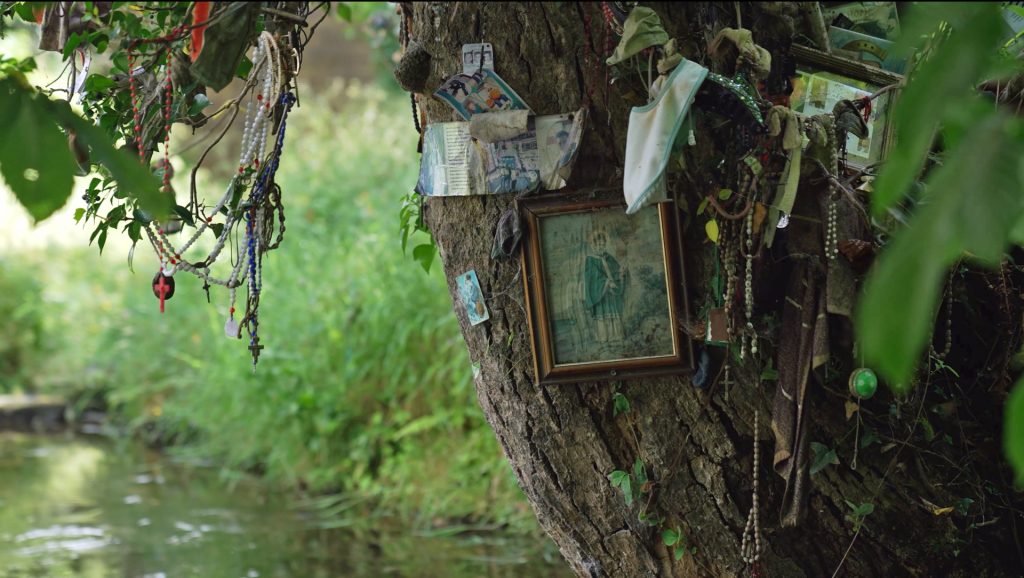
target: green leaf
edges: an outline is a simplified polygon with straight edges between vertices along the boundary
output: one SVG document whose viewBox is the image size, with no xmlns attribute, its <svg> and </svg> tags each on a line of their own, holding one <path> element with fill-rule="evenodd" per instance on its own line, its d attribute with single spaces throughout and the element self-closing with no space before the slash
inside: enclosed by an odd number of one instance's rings
<svg viewBox="0 0 1024 578">
<path fill-rule="evenodd" d="M 120 221 L 125 218 L 126 209 L 125 205 L 119 205 L 110 210 L 106 217 L 108 225 L 114 226 Z"/>
<path fill-rule="evenodd" d="M 116 70 L 127 74 L 128 70 L 127 56 L 125 52 L 115 52 L 112 59 L 111 59 L 115 69 Z"/>
<path fill-rule="evenodd" d="M 111 79 L 101 74 L 91 74 L 86 79 L 84 86 L 85 90 L 91 92 L 98 92 L 106 90 L 114 86 L 115 82 Z"/>
<path fill-rule="evenodd" d="M 679 542 L 680 537 L 680 533 L 678 531 L 671 529 L 667 529 L 662 532 L 662 536 L 663 542 L 666 546 L 672 546 Z"/>
<path fill-rule="evenodd" d="M 686 549 L 685 545 L 681 545 L 674 548 L 673 554 L 674 560 L 678 561 L 682 559 L 687 553 L 687 549 Z"/>
<path fill-rule="evenodd" d="M 247 79 L 250 72 L 253 66 L 253 62 L 246 56 L 243 56 L 236 70 L 236 76 L 242 79 Z"/>
<path fill-rule="evenodd" d="M 970 12 L 971 16 L 962 30 L 955 30 L 930 59 L 920 66 L 915 77 L 901 93 L 893 108 L 893 125 L 899 144 L 891 150 L 874 186 L 872 197 L 872 207 L 875 217 L 882 217 L 888 208 L 901 198 L 919 173 L 931 145 L 936 128 L 948 112 L 955 110 L 973 93 L 977 84 L 988 72 L 999 44 L 1002 21 L 995 9 L 979 9 L 964 6 L 962 13 Z"/>
<path fill-rule="evenodd" d="M 88 36 L 86 33 L 72 33 L 66 42 L 62 53 L 63 59 L 67 59 L 75 50 Z"/>
<path fill-rule="evenodd" d="M 210 223 L 209 228 L 213 233 L 218 240 L 223 232 L 224 225 L 219 223 Z"/>
<path fill-rule="evenodd" d="M 719 237 L 719 227 L 717 222 L 715 219 L 711 219 L 705 223 L 705 230 L 708 238 L 713 242 L 717 244 Z"/>
<path fill-rule="evenodd" d="M 718 194 L 718 198 L 724 201 L 730 199 L 733 194 L 732 189 L 724 188 L 719 190 Z"/>
<path fill-rule="evenodd" d="M 630 403 L 627 397 L 620 393 L 617 392 L 613 394 L 613 417 L 623 413 L 630 411 Z"/>
<path fill-rule="evenodd" d="M 1024 487 L 1024 378 L 1022 378 L 1008 397 L 1005 408 L 1004 429 L 1003 439 L 1005 454 L 1016 475 L 1016 484 Z"/>
<path fill-rule="evenodd" d="M 924 436 L 926 441 L 930 442 L 933 441 L 936 435 L 933 427 L 929 420 L 928 421 L 926 417 L 922 416 L 918 419 L 918 424 L 922 426 Z"/>
<path fill-rule="evenodd" d="M 613 487 L 618 487 L 622 489 L 625 499 L 627 505 L 631 505 L 633 499 L 631 481 L 628 473 L 620 470 L 615 470 L 608 476 Z"/>
<path fill-rule="evenodd" d="M 0 142 L 0 173 L 18 200 L 36 222 L 43 220 L 62 207 L 66 202 L 72 190 L 75 163 L 68 146 L 67 138 L 56 125 L 46 106 L 51 101 L 42 95 L 30 96 L 30 90 L 10 78 L 0 79 L 0 121 L 4 134 Z"/>
<path fill-rule="evenodd" d="M 193 98 L 193 102 L 189 109 L 189 116 L 193 116 L 198 114 L 210 104 L 210 100 L 205 94 L 197 93 Z"/>
<path fill-rule="evenodd" d="M 173 210 L 182 221 L 185 224 L 193 228 L 195 225 L 193 217 L 190 211 L 185 207 L 176 204 L 172 207 Z"/>
<path fill-rule="evenodd" d="M 352 22 L 352 8 L 345 2 L 337 2 L 336 5 L 337 14 L 339 17 L 347 22 Z"/>
<path fill-rule="evenodd" d="M 133 220 L 128 224 L 127 229 L 128 235 L 130 239 L 134 242 L 141 240 L 141 228 L 142 224 L 138 221 Z"/>
<path fill-rule="evenodd" d="M 429 270 L 436 253 L 436 247 L 432 244 L 420 244 L 413 249 L 413 259 L 421 264 L 424 270 L 429 273 Z"/>
<path fill-rule="evenodd" d="M 638 521 L 650 527 L 660 526 L 664 521 L 664 518 L 661 516 L 649 516 L 645 510 L 640 510 L 637 516 Z"/>
<path fill-rule="evenodd" d="M 633 469 L 637 485 L 642 486 L 648 481 L 645 469 L 645 465 L 642 459 L 637 458 L 634 464 Z"/>
<path fill-rule="evenodd" d="M 85 213 L 85 209 L 83 208 L 77 208 L 74 213 L 74 219 L 76 223 L 80 222 Z"/>
<path fill-rule="evenodd" d="M 856 318 L 856 333 L 861 341 L 865 360 L 897 388 L 908 383 L 917 361 L 927 342 L 947 268 L 965 252 L 982 261 L 997 263 L 1006 245 L 1011 231 L 1024 215 L 1020 161 L 1024 154 L 1020 121 L 996 113 L 971 131 L 956 150 L 949 151 L 945 164 L 933 172 L 929 181 L 929 191 L 905 228 L 898 232 L 882 253 L 865 284 Z"/>
<path fill-rule="evenodd" d="M 35 24 L 35 17 L 33 10 L 32 3 L 28 2 L 16 2 L 13 7 L 14 11 L 23 21 Z"/>
<path fill-rule="evenodd" d="M 709 198 L 705 197 L 699 204 L 697 210 L 697 215 L 703 215 L 706 209 L 709 204 Z"/>
<path fill-rule="evenodd" d="M 817 442 L 811 442 L 810 446 L 814 455 L 810 467 L 809 474 L 814 475 L 829 465 L 838 465 L 839 461 L 835 450 Z"/>
<path fill-rule="evenodd" d="M 870 446 L 875 442 L 879 441 L 879 438 L 875 431 L 870 429 L 866 429 L 864 434 L 861 437 L 859 441 L 859 448 L 864 449 Z"/>
<path fill-rule="evenodd" d="M 77 134 L 79 141 L 91 149 L 92 162 L 105 166 L 117 183 L 119 192 L 133 197 L 145 211 L 160 220 L 165 219 L 170 212 L 172 201 L 170 195 L 159 192 L 160 182 L 148 168 L 140 164 L 137 156 L 124 149 L 115 149 L 107 136 L 98 128 L 90 124 L 71 110 L 66 101 L 54 101 L 46 100 L 47 111 L 59 123 L 74 130 Z M 66 142 L 63 148 L 67 150 Z"/>
<path fill-rule="evenodd" d="M 629 475 L 627 472 L 619 470 L 614 470 L 608 477 L 611 483 L 615 487 L 619 487 L 623 483 L 623 479 L 628 481 Z"/>
<path fill-rule="evenodd" d="M 969 512 L 970 507 L 974 502 L 973 498 L 966 497 L 959 500 L 956 504 L 956 511 L 962 516 L 967 516 Z"/>
</svg>

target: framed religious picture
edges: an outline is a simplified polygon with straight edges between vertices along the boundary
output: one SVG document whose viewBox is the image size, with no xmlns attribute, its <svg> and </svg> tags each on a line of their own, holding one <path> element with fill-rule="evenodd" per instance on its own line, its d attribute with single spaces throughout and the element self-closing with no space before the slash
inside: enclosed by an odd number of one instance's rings
<svg viewBox="0 0 1024 578">
<path fill-rule="evenodd" d="M 523 273 L 537 384 L 551 384 L 590 380 L 602 380 L 679 373 L 692 366 L 691 343 L 681 330 L 686 314 L 678 217 L 670 202 L 649 207 L 627 216 L 622 199 L 592 198 L 559 195 L 554 198 L 540 198 L 518 202 L 524 225 Z"/>
<path fill-rule="evenodd" d="M 796 61 L 797 75 L 793 80 L 793 91 L 790 97 L 790 106 L 794 111 L 808 116 L 833 112 L 833 107 L 842 100 L 854 101 L 874 95 L 867 121 L 867 135 L 862 138 L 851 133 L 847 133 L 846 150 L 846 161 L 849 166 L 861 169 L 878 162 L 884 158 L 892 143 L 891 116 L 890 112 L 891 104 L 899 91 L 888 87 L 898 86 L 903 80 L 903 76 L 865 63 L 836 56 L 800 45 L 792 45 L 792 55 Z"/>
</svg>

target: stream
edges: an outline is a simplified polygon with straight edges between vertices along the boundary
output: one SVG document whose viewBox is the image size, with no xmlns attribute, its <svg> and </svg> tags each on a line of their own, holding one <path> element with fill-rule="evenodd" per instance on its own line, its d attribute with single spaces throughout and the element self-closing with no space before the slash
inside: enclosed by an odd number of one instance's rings
<svg viewBox="0 0 1024 578">
<path fill-rule="evenodd" d="M 21 434 L 0 432 L 0 578 L 172 578 L 187 577 L 220 578 L 434 577 L 441 578 L 571 578 L 571 574 L 551 543 L 513 538 L 492 533 L 459 537 L 376 528 L 368 522 L 347 527 L 345 520 L 329 523 L 248 475 L 228 480 L 219 477 L 217 469 L 186 464 L 132 442 L 80 436 Z"/>
</svg>

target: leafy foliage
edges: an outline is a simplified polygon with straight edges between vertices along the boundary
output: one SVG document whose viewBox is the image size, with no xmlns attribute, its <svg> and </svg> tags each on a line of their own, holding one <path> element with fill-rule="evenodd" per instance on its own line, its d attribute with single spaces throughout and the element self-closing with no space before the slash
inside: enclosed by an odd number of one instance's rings
<svg viewBox="0 0 1024 578">
<path fill-rule="evenodd" d="M 871 503 L 866 503 L 856 504 L 848 500 L 844 500 L 852 512 L 846 515 L 846 519 L 852 523 L 854 532 L 859 532 L 864 525 L 867 516 L 874 512 L 875 505 Z"/>
<path fill-rule="evenodd" d="M 1006 451 L 1007 458 L 1016 471 L 1016 482 L 1018 486 L 1024 487 L 1024 379 L 1015 386 L 1007 401 L 1005 415 L 1004 444 Z"/>
<path fill-rule="evenodd" d="M 827 446 L 819 442 L 811 442 L 810 446 L 813 456 L 809 470 L 810 475 L 814 475 L 830 465 L 839 465 L 838 457 L 835 449 Z"/>
<path fill-rule="evenodd" d="M 920 6 L 910 18 L 898 51 L 917 50 L 922 60 L 894 107 L 894 122 L 898 144 L 881 170 L 872 197 L 872 212 L 879 218 L 904 198 L 918 206 L 906 224 L 887 245 L 865 285 L 855 324 L 865 360 L 882 374 L 896 391 L 908 391 L 913 371 L 928 340 L 946 270 L 962 257 L 988 265 L 998 264 L 1010 243 L 1024 243 L 1024 169 L 1024 121 L 983 98 L 975 89 L 981 81 L 1023 71 L 1019 60 L 1009 60 L 1001 50 L 999 5 L 992 3 L 957 4 Z M 1024 476 L 1024 467 L 1011 440 L 1010 431 L 1021 431 L 1024 412 L 1006 411 L 1006 449 L 1020 476 Z M 944 152 L 934 168 L 924 166 L 936 135 L 941 137 Z M 919 197 L 907 193 L 920 173 L 928 167 Z"/>
<path fill-rule="evenodd" d="M 0 145 L 0 172 L 21 203 L 36 220 L 44 219 L 63 206 L 70 194 L 73 181 L 73 160 L 64 135 L 47 114 L 40 95 L 29 96 L 30 92 L 7 78 L 0 81 L 0 126 L 4 127 L 5 137 Z"/>
</svg>

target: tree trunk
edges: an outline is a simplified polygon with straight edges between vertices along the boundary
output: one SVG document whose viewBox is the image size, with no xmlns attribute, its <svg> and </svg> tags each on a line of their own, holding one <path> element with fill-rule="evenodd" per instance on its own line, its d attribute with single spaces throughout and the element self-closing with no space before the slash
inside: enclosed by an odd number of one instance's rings
<svg viewBox="0 0 1024 578">
<path fill-rule="evenodd" d="M 945 462 L 958 464 L 972 452 L 967 442 L 937 458 L 915 446 L 915 421 L 860 453 L 852 469 L 855 421 L 844 416 L 844 376 L 837 386 L 813 385 L 808 395 L 809 437 L 837 450 L 840 464 L 826 467 L 812 477 L 805 517 L 796 528 L 782 528 L 778 519 L 785 485 L 771 467 L 772 441 L 769 426 L 775 382 L 755 379 L 761 369 L 747 368 L 733 387 L 718 386 L 710 396 L 692 386 L 689 377 L 627 380 L 618 387 L 631 403 L 631 411 L 613 416 L 611 382 L 535 387 L 520 261 L 496 261 L 489 258 L 496 222 L 514 203 L 514 195 L 430 198 L 423 209 L 439 248 L 452 299 L 473 363 L 480 367 L 476 383 L 479 402 L 541 524 L 579 577 L 736 576 L 749 571 L 740 559 L 741 536 L 752 500 L 753 411 L 760 413 L 760 520 L 763 530 L 762 575 L 804 577 L 845 576 L 1008 576 L 1023 567 L 1015 519 L 1021 516 L 1008 496 L 988 497 L 1008 504 L 993 524 L 968 528 L 960 512 L 935 514 L 935 508 L 955 506 L 961 498 L 985 499 L 985 489 L 970 495 L 953 478 Z M 599 3 L 486 3 L 413 3 L 410 35 L 431 53 L 430 90 L 460 68 L 460 48 L 463 43 L 492 42 L 496 70 L 538 115 L 572 112 L 589 98 L 590 116 L 568 190 L 621 188 L 621 169 L 630 105 L 641 104 L 608 85 L 603 62 L 607 31 Z M 716 70 L 704 56 L 708 39 L 723 26 L 736 26 L 736 3 L 652 5 L 686 57 Z M 690 301 L 706 298 L 714 250 L 704 237 L 702 220 L 692 219 L 684 237 Z M 745 6 L 743 18 L 759 45 L 785 51 L 792 29 L 757 7 Z M 455 277 L 475 269 L 491 314 L 490 321 L 471 327 L 459 302 Z M 639 457 L 654 485 L 644 499 L 629 506 L 607 477 L 614 470 L 628 470 Z M 863 408 L 883 421 L 889 411 L 915 416 L 935 394 L 920 386 L 911 400 L 891 405 L 877 397 Z M 679 527 L 694 552 L 676 561 L 662 542 L 661 529 Z M 420 95 L 428 123 L 458 120 L 445 103 Z M 698 133 L 698 147 L 709 157 L 723 154 L 721 139 Z M 848 502 L 875 504 L 857 533 Z M 780 311 L 782 299 L 759 298 L 758 311 Z M 652 527 L 637 519 L 642 509 L 666 522 Z M 699 196 L 692 190 L 680 196 L 694 207 Z M 996 426 L 986 425 L 983 435 L 992 436 Z"/>
</svg>

